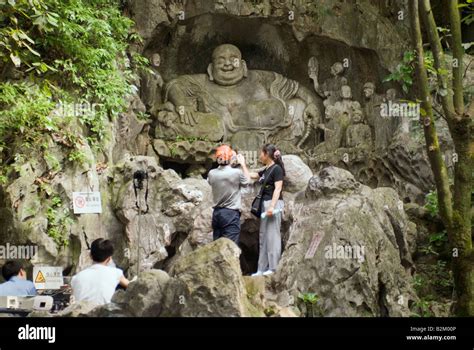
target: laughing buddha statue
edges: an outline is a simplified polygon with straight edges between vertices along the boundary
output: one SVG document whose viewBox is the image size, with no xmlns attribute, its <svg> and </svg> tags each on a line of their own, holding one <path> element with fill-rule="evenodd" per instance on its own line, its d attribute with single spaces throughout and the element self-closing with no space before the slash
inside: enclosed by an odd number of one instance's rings
<svg viewBox="0 0 474 350">
<path fill-rule="evenodd" d="M 298 83 L 275 72 L 259 70 L 249 70 L 240 50 L 235 45 L 225 44 L 215 48 L 206 74 L 183 75 L 171 81 L 164 88 L 164 104 L 160 106 L 157 114 L 159 123 L 157 137 L 172 137 L 179 134 L 216 141 L 230 142 L 234 147 L 244 150 L 257 149 L 265 142 L 276 142 L 286 145 L 286 148 L 298 148 L 299 142 L 311 126 L 319 123 L 321 114 L 316 104 L 316 97 L 307 89 Z"/>
</svg>

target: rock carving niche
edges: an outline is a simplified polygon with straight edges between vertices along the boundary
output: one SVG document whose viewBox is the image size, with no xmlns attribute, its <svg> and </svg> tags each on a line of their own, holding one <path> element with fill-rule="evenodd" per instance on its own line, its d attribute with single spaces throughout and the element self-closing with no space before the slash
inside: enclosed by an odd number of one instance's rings
<svg viewBox="0 0 474 350">
<path fill-rule="evenodd" d="M 273 139 L 287 141 L 292 144 L 298 144 L 304 133 L 305 121 L 311 119 L 320 119 L 321 115 L 314 96 L 308 89 L 295 81 L 275 72 L 249 69 L 238 47 L 230 44 L 224 44 L 216 47 L 212 55 L 212 60 L 207 69 L 207 74 L 184 75 L 170 81 L 165 87 L 164 96 L 165 105 L 158 113 L 159 123 L 171 125 L 168 120 L 174 121 L 169 129 L 159 128 L 157 137 L 168 137 L 167 132 L 186 133 L 191 136 L 217 141 L 221 140 L 232 144 L 237 148 L 246 150 L 250 148 L 258 149 L 260 145 Z"/>
<path fill-rule="evenodd" d="M 386 74 L 380 66 L 376 54 L 369 50 L 352 48 L 329 38 L 312 36 L 300 41 L 295 38 L 290 26 L 276 25 L 266 18 L 240 18 L 215 14 L 206 14 L 191 19 L 174 27 L 160 27 L 155 30 L 155 35 L 145 49 L 145 54 L 158 60 L 158 66 L 154 63 L 154 76 L 142 82 L 147 108 L 154 117 L 154 129 L 152 133 L 155 139 L 170 141 L 181 139 L 191 140 L 187 147 L 192 154 L 193 144 L 197 140 L 212 143 L 227 142 L 243 152 L 257 150 L 266 142 L 275 142 L 286 152 L 310 157 L 316 153 L 329 152 L 339 148 L 360 148 L 368 151 L 374 149 L 376 114 L 382 100 L 366 95 L 364 82 L 373 81 L 372 92 Z M 164 151 L 159 157 L 173 158 L 173 151 Z"/>
</svg>

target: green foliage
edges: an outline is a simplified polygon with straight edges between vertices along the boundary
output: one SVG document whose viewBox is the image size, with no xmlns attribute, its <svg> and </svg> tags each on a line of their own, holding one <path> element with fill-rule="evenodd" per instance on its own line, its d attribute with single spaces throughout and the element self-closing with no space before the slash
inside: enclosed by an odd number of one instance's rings
<svg viewBox="0 0 474 350">
<path fill-rule="evenodd" d="M 386 82 L 392 81 L 399 82 L 402 86 L 403 91 L 407 94 L 413 84 L 414 69 L 415 51 L 405 51 L 401 64 L 398 64 L 394 72 L 387 76 L 383 81 Z"/>
<path fill-rule="evenodd" d="M 432 309 L 432 302 L 434 301 L 429 298 L 425 299 L 426 298 L 420 298 L 414 305 L 413 307 L 414 311 L 412 312 L 412 316 L 415 317 L 433 317 L 435 316 L 431 309 Z"/>
<path fill-rule="evenodd" d="M 307 304 L 315 304 L 318 302 L 319 298 L 315 293 L 300 293 L 298 296 L 298 298 L 302 301 Z"/>
<path fill-rule="evenodd" d="M 440 248 L 446 244 L 447 244 L 448 240 L 447 233 L 445 229 L 444 231 L 436 233 L 429 235 L 429 244 L 435 246 L 436 248 Z"/>
<path fill-rule="evenodd" d="M 453 281 L 453 277 L 447 262 L 443 260 L 438 260 L 435 266 L 434 267 L 434 273 L 435 277 L 438 277 L 432 282 L 439 288 L 448 288 L 450 292 L 451 291 L 454 285 Z"/>
<path fill-rule="evenodd" d="M 460 1 L 459 8 L 460 8 L 462 12 L 462 16 L 461 23 L 465 24 L 466 25 L 471 25 L 474 21 L 474 0 L 464 0 L 464 2 Z"/>
<path fill-rule="evenodd" d="M 309 292 L 307 293 L 301 293 L 298 295 L 298 299 L 300 302 L 300 309 L 302 309 L 302 313 L 307 317 L 311 317 L 320 316 L 322 315 L 322 311 L 319 305 L 318 306 L 318 302 L 320 298 L 314 293 Z"/>
<path fill-rule="evenodd" d="M 136 115 L 137 119 L 145 121 L 148 121 L 150 118 L 151 117 L 150 114 L 143 112 L 140 112 L 136 113 Z"/>
<path fill-rule="evenodd" d="M 447 261 L 438 259 L 433 263 L 420 265 L 417 272 L 414 277 L 414 287 L 418 295 L 423 296 L 427 296 L 435 294 L 450 298 L 453 288 L 453 276 Z"/>
<path fill-rule="evenodd" d="M 48 152 L 51 140 L 62 146 L 66 161 L 83 163 L 88 161 L 83 150 L 85 143 L 89 143 L 93 150 L 98 150 L 107 138 L 107 123 L 122 111 L 137 78 L 133 71 L 146 69 L 149 62 L 138 54 L 133 54 L 129 63 L 126 50 L 130 42 L 141 40 L 136 33 L 131 33 L 132 21 L 121 13 L 122 0 L 0 0 L 0 184 L 6 184 L 12 171 L 21 172 L 23 165 L 31 154 L 41 153 L 50 171 L 57 172 L 62 170 L 62 162 Z M 48 220 L 47 233 L 60 248 L 68 244 L 68 228 L 72 221 L 70 211 L 57 196 L 47 199 L 55 192 L 46 181 L 39 184 L 40 193 L 48 202 L 46 215 Z M 76 106 L 85 104 L 95 108 L 77 110 Z"/>
<path fill-rule="evenodd" d="M 69 233 L 67 228 L 72 224 L 72 219 L 70 216 L 70 212 L 69 208 L 64 207 L 61 198 L 57 196 L 51 197 L 51 203 L 47 210 L 46 216 L 48 221 L 47 232 L 48 236 L 52 238 L 58 247 L 58 248 L 65 247 L 69 246 Z"/>
<path fill-rule="evenodd" d="M 438 215 L 439 214 L 439 210 L 438 201 L 437 191 L 430 191 L 425 197 L 425 207 L 433 217 Z"/>
<path fill-rule="evenodd" d="M 448 247 L 448 238 L 446 230 L 444 230 L 441 232 L 431 233 L 427 238 L 427 242 L 420 244 L 418 251 L 425 255 L 431 255 L 436 257 L 446 255 Z"/>
<path fill-rule="evenodd" d="M 74 150 L 70 152 L 67 159 L 71 162 L 73 162 L 81 164 L 85 164 L 88 160 L 85 154 L 85 153 L 80 150 Z"/>
<path fill-rule="evenodd" d="M 135 78 L 125 52 L 130 39 L 139 40 L 138 34 L 130 35 L 132 21 L 121 14 L 119 0 L 0 0 L 0 69 L 2 82 L 0 86 L 0 151 L 4 151 L 14 135 L 30 145 L 38 142 L 41 135 L 59 130 L 59 125 L 72 115 L 62 115 L 52 116 L 52 112 L 58 102 L 67 102 L 95 104 L 96 108 L 88 113 L 73 115 L 89 131 L 88 141 L 100 143 L 106 136 L 106 122 L 123 110 L 125 102 L 124 96 L 132 91 L 132 83 Z M 132 64 L 142 69 L 147 66 L 147 60 L 136 54 L 132 58 Z M 69 158 L 78 157 L 77 152 Z"/>
<path fill-rule="evenodd" d="M 400 83 L 404 92 L 408 93 L 413 85 L 415 74 L 415 63 L 416 58 L 415 51 L 406 51 L 404 55 L 401 63 L 397 65 L 395 71 L 384 78 L 384 82 L 394 81 Z M 434 59 L 431 51 L 425 51 L 424 60 L 424 65 L 427 70 L 428 76 L 428 80 L 431 93 L 437 93 L 443 96 L 449 92 L 439 88 L 437 84 L 437 73 L 445 75 L 449 73 L 447 70 L 437 70 L 434 66 Z"/>
<path fill-rule="evenodd" d="M 0 152 L 4 151 L 7 146 L 11 146 L 15 139 L 19 137 L 23 140 L 23 144 L 28 147 L 39 143 L 45 133 L 53 131 L 57 131 L 57 125 L 54 119 L 50 115 L 50 111 L 54 107 L 54 103 L 51 98 L 51 92 L 48 86 L 24 82 L 16 83 L 6 82 L 0 84 Z"/>
</svg>

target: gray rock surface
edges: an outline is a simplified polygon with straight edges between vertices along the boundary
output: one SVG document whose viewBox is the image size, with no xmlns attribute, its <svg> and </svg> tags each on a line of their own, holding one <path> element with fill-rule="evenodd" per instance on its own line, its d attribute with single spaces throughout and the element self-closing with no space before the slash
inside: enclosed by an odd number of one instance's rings
<svg viewBox="0 0 474 350">
<path fill-rule="evenodd" d="M 412 279 L 410 274 L 411 258 L 408 250 L 407 237 L 408 221 L 395 191 L 389 188 L 371 189 L 357 182 L 349 172 L 331 166 L 321 171 L 310 180 L 305 199 L 295 202 L 291 210 L 292 223 L 286 249 L 283 254 L 275 280 L 279 290 L 291 292 L 295 300 L 300 293 L 315 293 L 319 296 L 321 311 L 324 316 L 409 316 L 409 302 L 417 299 L 412 289 Z"/>
</svg>

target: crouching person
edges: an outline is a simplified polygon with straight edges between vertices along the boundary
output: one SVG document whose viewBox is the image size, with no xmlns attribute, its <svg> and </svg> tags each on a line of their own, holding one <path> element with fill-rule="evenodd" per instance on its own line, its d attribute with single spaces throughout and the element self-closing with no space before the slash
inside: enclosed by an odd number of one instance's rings
<svg viewBox="0 0 474 350">
<path fill-rule="evenodd" d="M 73 294 L 76 301 L 87 301 L 99 305 L 103 305 L 111 302 L 112 297 L 118 285 L 127 288 L 129 281 L 123 276 L 123 271 L 115 267 L 110 266 L 114 249 L 113 245 L 111 241 L 100 238 L 91 243 L 91 257 L 94 264 L 80 272 L 72 278 L 71 285 L 73 290 Z"/>
</svg>

